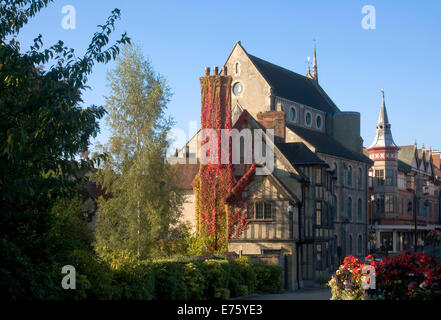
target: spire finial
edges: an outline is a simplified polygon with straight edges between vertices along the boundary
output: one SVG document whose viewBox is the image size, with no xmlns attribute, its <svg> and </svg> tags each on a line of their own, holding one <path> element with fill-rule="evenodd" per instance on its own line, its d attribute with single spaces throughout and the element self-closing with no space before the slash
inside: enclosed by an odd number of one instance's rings
<svg viewBox="0 0 441 320">
<path fill-rule="evenodd" d="M 317 65 L 316 48 L 316 41 L 314 38 L 314 47 L 313 64 L 313 71 L 312 76 L 315 81 L 318 82 L 318 78 Z"/>
<path fill-rule="evenodd" d="M 417 146 L 417 139 L 415 137 L 414 146 Z"/>
</svg>

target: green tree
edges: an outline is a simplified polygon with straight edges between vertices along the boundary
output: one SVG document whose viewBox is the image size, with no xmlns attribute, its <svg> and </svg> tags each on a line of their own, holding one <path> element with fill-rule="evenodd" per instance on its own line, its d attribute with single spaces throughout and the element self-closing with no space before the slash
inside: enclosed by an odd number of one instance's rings
<svg viewBox="0 0 441 320">
<path fill-rule="evenodd" d="M 16 37 L 23 26 L 51 1 L 47 0 L 1 0 L 0 5 L 0 185 L 0 255 L 2 259 L 0 266 L 0 293 L 9 299 L 54 297 L 60 286 L 60 271 L 57 267 L 60 247 L 55 245 L 58 235 L 54 232 L 54 216 L 51 212 L 55 199 L 75 193 L 74 185 L 81 181 L 72 178 L 76 171 L 85 166 L 92 166 L 91 162 L 81 161 L 78 165 L 73 161 L 78 154 L 87 149 L 90 138 L 96 135 L 99 129 L 98 120 L 104 116 L 105 110 L 99 106 L 83 107 L 81 96 L 86 87 L 87 78 L 96 63 L 105 63 L 117 57 L 119 46 L 131 41 L 124 33 L 114 45 L 109 46 L 109 36 L 113 31 L 115 22 L 120 16 L 119 10 L 115 9 L 93 37 L 83 57 L 76 57 L 73 49 L 67 48 L 62 41 L 43 50 L 42 35 L 38 36 L 29 50 L 23 53 Z"/>
<path fill-rule="evenodd" d="M 149 61 L 145 59 L 140 49 L 134 46 L 126 46 L 117 60 L 117 67 L 108 73 L 108 79 L 112 94 L 106 98 L 107 120 L 112 132 L 108 145 L 104 148 L 107 158 L 102 167 L 95 175 L 96 182 L 103 186 L 109 196 L 100 198 L 98 202 L 96 240 L 96 251 L 102 255 L 113 257 L 123 252 L 127 252 L 142 259 L 161 255 L 161 243 L 175 237 L 180 231 L 179 217 L 181 210 L 182 198 L 175 186 L 174 179 L 170 166 L 165 160 L 168 146 L 167 135 L 173 123 L 171 119 L 165 116 L 164 112 L 171 96 L 170 90 L 165 79 L 154 71 Z"/>
</svg>

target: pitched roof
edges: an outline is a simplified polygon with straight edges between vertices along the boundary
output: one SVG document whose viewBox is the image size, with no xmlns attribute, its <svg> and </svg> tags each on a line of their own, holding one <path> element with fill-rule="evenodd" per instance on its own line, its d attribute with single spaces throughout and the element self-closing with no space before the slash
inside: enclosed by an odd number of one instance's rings
<svg viewBox="0 0 441 320">
<path fill-rule="evenodd" d="M 295 126 L 291 124 L 287 124 L 287 127 L 303 139 L 315 147 L 316 151 L 322 153 L 348 159 L 371 164 L 373 162 L 369 158 L 362 153 L 356 153 L 352 151 L 345 147 L 333 138 L 325 134 L 312 130 L 307 129 L 302 127 Z"/>
<path fill-rule="evenodd" d="M 327 95 L 321 87 L 313 80 L 306 77 L 271 63 L 247 53 L 250 59 L 258 70 L 269 84 L 272 88 L 277 96 L 309 106 L 325 112 L 340 112 L 338 108 Z"/>
<path fill-rule="evenodd" d="M 188 163 L 184 164 L 175 164 L 171 166 L 171 170 L 173 170 L 175 178 L 176 177 L 178 178 L 174 180 L 175 187 L 176 187 L 183 190 L 191 190 L 193 189 L 192 184 L 193 181 L 198 172 L 199 172 L 200 164 L 191 164 Z"/>
<path fill-rule="evenodd" d="M 398 147 L 400 148 L 398 152 L 398 168 L 403 170 L 407 172 L 410 172 L 412 168 L 413 160 L 415 156 L 415 148 L 417 148 L 413 145 L 409 145 L 407 146 L 402 146 Z"/>
<path fill-rule="evenodd" d="M 314 153 L 302 142 L 297 142 L 295 143 L 277 143 L 276 146 L 289 161 L 294 165 L 328 165 L 322 160 Z"/>
</svg>

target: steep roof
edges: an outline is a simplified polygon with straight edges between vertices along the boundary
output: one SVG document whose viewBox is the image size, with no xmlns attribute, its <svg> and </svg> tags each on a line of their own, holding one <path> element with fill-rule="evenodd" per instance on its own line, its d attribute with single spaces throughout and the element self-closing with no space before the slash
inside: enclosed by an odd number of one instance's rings
<svg viewBox="0 0 441 320">
<path fill-rule="evenodd" d="M 247 53 L 248 56 L 255 66 L 272 88 L 277 96 L 309 106 L 325 112 L 340 112 L 338 108 L 327 95 L 321 87 L 314 80 L 301 75 L 271 63 Z"/>
<path fill-rule="evenodd" d="M 317 152 L 340 157 L 348 159 L 371 164 L 373 162 L 369 158 L 362 153 L 356 153 L 348 149 L 341 144 L 333 138 L 323 133 L 292 125 L 293 124 L 287 124 L 287 127 L 290 129 L 304 140 L 314 146 Z"/>
<path fill-rule="evenodd" d="M 314 153 L 302 142 L 297 142 L 295 143 L 277 143 L 276 146 L 289 161 L 294 165 L 328 165 L 322 160 Z"/>
<path fill-rule="evenodd" d="M 382 88 L 382 104 L 379 115 L 376 127 L 376 133 L 373 142 L 369 148 L 378 147 L 397 147 L 393 139 L 391 129 L 391 125 L 389 122 L 385 102 L 384 91 Z"/>
<path fill-rule="evenodd" d="M 198 172 L 199 172 L 200 164 L 193 164 L 187 163 L 185 164 L 175 164 L 171 166 L 171 170 L 173 171 L 175 177 L 177 177 L 174 182 L 175 186 L 176 187 L 183 190 L 191 190 L 193 189 L 192 184 L 193 181 Z"/>
</svg>

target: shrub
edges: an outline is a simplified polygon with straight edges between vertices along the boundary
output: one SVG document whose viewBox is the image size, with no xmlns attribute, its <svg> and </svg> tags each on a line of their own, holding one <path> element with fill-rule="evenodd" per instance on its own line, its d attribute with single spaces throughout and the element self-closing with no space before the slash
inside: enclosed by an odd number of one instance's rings
<svg viewBox="0 0 441 320">
<path fill-rule="evenodd" d="M 229 297 L 229 289 L 230 269 L 230 265 L 227 260 L 222 260 L 206 259 L 202 264 L 202 270 L 207 286 L 204 292 L 206 299 L 224 299 L 228 295 Z"/>
<path fill-rule="evenodd" d="M 257 280 L 256 273 L 254 269 L 254 265 L 249 257 L 242 257 L 237 259 L 230 262 L 231 275 L 229 283 L 229 288 L 232 296 L 245 296 L 249 294 L 254 292 L 257 286 Z"/>
<path fill-rule="evenodd" d="M 144 264 L 133 268 L 127 267 L 121 268 L 114 271 L 114 283 L 116 286 L 115 292 L 116 290 L 115 298 L 121 300 L 150 300 L 154 298 L 155 284 L 155 277 L 153 267 L 150 265 Z"/>
<path fill-rule="evenodd" d="M 184 267 L 183 280 L 186 285 L 187 289 L 188 299 L 193 300 L 201 300 L 203 297 L 204 291 L 206 288 L 206 281 L 201 270 L 201 265 L 193 262 L 188 262 Z"/>
<path fill-rule="evenodd" d="M 279 265 L 263 264 L 256 264 L 254 267 L 256 273 L 257 279 L 257 285 L 256 289 L 261 292 L 276 293 L 280 291 L 282 283 L 282 269 Z"/>
<path fill-rule="evenodd" d="M 155 280 L 155 298 L 159 300 L 184 300 L 188 298 L 188 293 L 187 286 L 183 280 L 183 277 L 185 266 L 183 262 L 168 261 L 164 260 L 165 261 L 157 261 L 153 263 L 154 268 Z"/>
<path fill-rule="evenodd" d="M 78 280 L 81 280 L 76 282 L 78 292 L 85 291 L 88 299 L 112 299 L 114 294 L 112 280 L 112 271 L 106 263 L 90 251 L 86 250 L 75 250 L 70 253 L 68 260 L 75 267 L 78 279 L 78 274 L 84 276 Z"/>
</svg>

